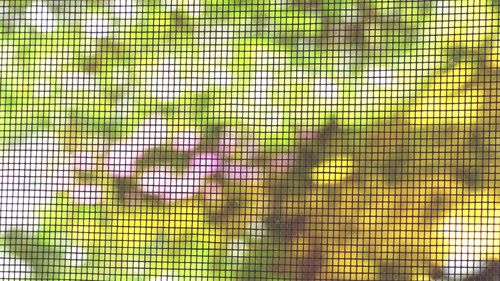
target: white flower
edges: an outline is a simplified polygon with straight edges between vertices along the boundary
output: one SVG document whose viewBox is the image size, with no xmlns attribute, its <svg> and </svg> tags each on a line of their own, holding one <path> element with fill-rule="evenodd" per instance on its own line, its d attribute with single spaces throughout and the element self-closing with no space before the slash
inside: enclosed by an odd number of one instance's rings
<svg viewBox="0 0 500 281">
<path fill-rule="evenodd" d="M 195 150 L 201 143 L 201 135 L 199 132 L 192 130 L 186 130 L 188 131 L 184 131 L 176 133 L 172 140 L 172 146 L 176 151 L 185 152 L 189 152 Z"/>
<path fill-rule="evenodd" d="M 166 122 L 159 116 L 155 115 L 145 121 L 143 125 L 131 136 L 113 145 L 109 149 L 109 154 L 106 159 L 106 165 L 109 173 L 115 177 L 129 177 L 136 171 L 136 161 L 141 158 L 146 151 L 151 148 L 162 144 L 168 138 Z"/>
<path fill-rule="evenodd" d="M 280 52 L 272 52 L 265 49 L 257 49 L 255 52 L 255 63 L 258 68 L 255 70 L 259 71 L 272 71 L 276 69 L 276 66 L 280 66 L 281 70 L 286 64 L 286 60 L 287 54 Z"/>
<path fill-rule="evenodd" d="M 9 254 L 4 249 L 0 249 L 0 271 L 2 280 L 7 281 L 22 280 L 26 279 L 30 277 L 31 268 L 18 258 L 14 257 Z"/>
<path fill-rule="evenodd" d="M 450 20 L 450 19 L 454 20 L 455 18 L 454 14 L 458 12 L 462 12 L 460 10 L 460 6 L 454 5 L 454 2 L 450 1 L 438 1 L 434 2 L 434 3 L 436 15 L 444 17 L 444 20 Z"/>
<path fill-rule="evenodd" d="M 212 70 L 207 70 L 208 72 L 208 80 L 209 84 L 224 86 L 230 85 L 232 82 L 232 76 L 231 72 L 227 71 L 224 67 L 216 65 L 217 66 L 214 66 Z"/>
<path fill-rule="evenodd" d="M 71 157 L 72 163 L 75 170 L 80 171 L 86 172 L 89 171 L 95 171 L 98 166 L 98 161 L 101 156 L 103 150 L 99 151 L 85 150 L 79 150 L 81 151 L 76 151 Z M 96 148 L 98 147 L 97 145 Z"/>
<path fill-rule="evenodd" d="M 142 124 L 138 131 L 135 132 L 127 142 L 132 145 L 144 147 L 148 148 L 160 145 L 166 140 L 167 136 L 167 126 L 164 119 L 158 115 L 153 115 Z"/>
<path fill-rule="evenodd" d="M 193 17 L 197 16 L 201 13 L 202 9 L 202 6 L 199 0 L 176 0 L 177 4 L 174 5 L 183 6 L 183 10 Z M 178 3 L 180 2 L 185 2 L 183 3 Z"/>
<path fill-rule="evenodd" d="M 126 71 L 122 69 L 117 70 L 113 71 L 113 77 L 111 80 L 111 85 L 116 86 L 122 86 L 120 87 L 126 86 L 128 79 L 128 75 Z"/>
<path fill-rule="evenodd" d="M 249 236 L 255 239 L 260 239 L 264 238 L 267 234 L 268 230 L 264 223 L 261 221 L 254 221 L 247 227 L 247 231 L 246 231 Z"/>
<path fill-rule="evenodd" d="M 142 191 L 156 196 L 167 201 L 171 201 L 190 198 L 202 188 L 205 184 L 205 179 L 219 170 L 221 162 L 217 153 L 195 153 L 189 162 L 189 168 L 181 173 L 175 172 L 172 167 L 164 165 L 154 167 L 142 174 L 138 182 L 139 187 Z M 208 190 L 201 190 L 205 192 Z"/>
<path fill-rule="evenodd" d="M 217 25 L 202 25 L 197 32 L 197 42 L 201 50 L 199 63 L 204 66 L 210 66 L 210 68 L 215 65 L 226 65 L 229 61 L 232 55 L 232 46 L 229 41 L 234 37 L 233 27 L 228 24 L 221 24 Z"/>
<path fill-rule="evenodd" d="M 186 12 L 192 16 L 197 16 L 201 13 L 202 9 L 202 6 L 199 0 L 190 0 L 189 2 L 185 7 Z"/>
<path fill-rule="evenodd" d="M 404 82 L 404 77 L 397 71 L 378 66 L 372 66 L 363 73 L 361 81 L 354 84 L 352 84 L 352 88 L 355 92 L 357 96 L 357 100 L 355 101 L 356 107 L 356 111 L 360 110 L 363 111 L 367 110 L 366 106 L 384 102 L 382 102 L 384 98 L 391 98 L 404 97 L 409 94 L 408 86 Z M 352 101 L 350 98 L 348 101 Z"/>
<path fill-rule="evenodd" d="M 56 28 L 57 22 L 54 15 L 49 11 L 48 6 L 44 3 L 40 1 L 34 1 L 31 6 L 26 9 L 26 18 L 30 25 L 34 26 L 38 32 L 45 33 L 53 32 Z"/>
<path fill-rule="evenodd" d="M 135 172 L 136 168 L 136 162 L 140 157 L 143 150 L 142 148 L 136 145 L 128 144 L 126 139 L 125 143 L 121 143 L 111 146 L 109 154 L 105 161 L 105 164 L 109 173 L 114 177 L 129 177 Z"/>
<path fill-rule="evenodd" d="M 224 66 L 218 65 L 208 65 L 203 66 L 195 66 L 194 69 L 200 69 L 189 74 L 190 77 L 183 78 L 180 82 L 183 89 L 196 92 L 205 91 L 208 87 L 212 85 L 221 86 L 229 86 L 232 82 L 232 76 L 231 72 L 226 70 Z"/>
<path fill-rule="evenodd" d="M 152 195 L 154 195 L 166 201 L 172 201 L 190 198 L 200 189 L 202 180 L 200 177 L 196 177 L 189 173 L 180 175 L 173 173 L 170 167 L 166 166 L 158 166 L 142 174 L 138 182 L 138 185 L 142 191 Z"/>
<path fill-rule="evenodd" d="M 268 132 L 272 133 L 277 131 L 284 126 L 284 122 L 286 109 L 282 105 L 270 104 L 272 105 L 256 106 L 255 109 L 256 111 L 260 111 L 260 120 L 256 120 L 263 126 L 269 128 Z"/>
<path fill-rule="evenodd" d="M 6 231 L 13 228 L 17 228 L 27 230 L 36 230 L 38 223 L 38 216 L 37 211 L 45 205 L 50 203 L 55 192 L 66 188 L 71 184 L 72 178 L 68 158 L 63 151 L 57 139 L 49 133 L 41 136 L 29 138 L 22 143 L 13 145 L 2 151 L 0 161 L 0 231 Z"/>
<path fill-rule="evenodd" d="M 71 190 L 69 195 L 75 204 L 88 205 L 96 205 L 101 201 L 102 197 L 102 192 L 98 185 L 84 184 L 86 185 L 81 185 L 75 185 L 71 187 Z"/>
<path fill-rule="evenodd" d="M 487 268 L 487 262 L 481 261 L 477 259 L 474 255 L 468 254 L 455 253 L 450 256 L 447 260 L 445 265 L 442 270 L 444 275 L 450 280 L 461 280 L 471 276 L 480 274 L 480 273 Z"/>
<path fill-rule="evenodd" d="M 70 61 L 73 57 L 73 51 L 66 47 L 62 47 L 53 53 L 48 53 L 43 56 L 38 62 L 36 66 L 36 72 L 42 75 L 47 74 L 51 76 L 58 71 L 60 67 L 64 65 L 68 65 Z"/>
<path fill-rule="evenodd" d="M 235 258 L 237 259 L 245 256 L 247 251 L 248 251 L 248 246 L 244 241 L 238 240 L 233 240 L 228 246 L 228 257 Z"/>
</svg>

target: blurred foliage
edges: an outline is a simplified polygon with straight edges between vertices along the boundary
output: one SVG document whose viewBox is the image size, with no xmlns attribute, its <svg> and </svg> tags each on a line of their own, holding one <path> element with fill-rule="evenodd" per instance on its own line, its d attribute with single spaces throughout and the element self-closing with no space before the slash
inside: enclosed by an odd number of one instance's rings
<svg viewBox="0 0 500 281">
<path fill-rule="evenodd" d="M 157 113 L 167 120 L 167 129 L 173 132 L 196 128 L 215 143 L 222 129 L 251 130 L 258 157 L 297 153 L 299 162 L 281 176 L 273 176 L 268 158 L 254 160 L 263 166 L 256 180 L 222 180 L 222 196 L 209 201 L 200 194 L 188 200 L 164 202 L 135 191 L 136 178 L 122 184 L 101 169 L 76 175 L 80 183 L 91 182 L 99 185 L 104 198 L 96 205 L 75 205 L 66 189 L 57 193 L 56 201 L 41 212 L 42 224 L 36 232 L 9 231 L 0 235 L 0 246 L 32 266 L 31 280 L 150 280 L 168 273 L 189 280 L 436 280 L 446 262 L 462 253 L 451 226 L 465 229 L 482 238 L 483 259 L 500 263 L 498 218 L 498 142 L 499 3 L 467 1 L 346 1 L 312 0 L 269 1 L 204 1 L 200 15 L 192 11 L 189 1 L 176 1 L 177 7 L 154 1 L 139 1 L 133 21 L 109 17 L 114 35 L 98 39 L 85 33 L 80 21 L 61 18 L 67 7 L 56 7 L 56 1 L 48 1 L 51 10 L 61 17 L 54 32 L 43 33 L 25 23 L 24 13 L 33 1 L 3 1 L 0 28 L 0 142 L 2 146 L 37 131 L 51 131 L 61 138 L 69 155 L 86 146 L 89 140 L 112 144 L 128 137 L 150 116 Z M 175 99 L 161 97 L 168 90 L 152 88 L 151 81 L 171 83 L 173 79 L 157 72 L 160 67 L 179 68 L 175 81 L 188 85 Z M 158 164 L 165 157 L 179 157 L 178 170 L 186 166 L 187 156 L 160 149 L 148 152 L 144 165 Z M 74 244 L 85 249 L 86 259 L 76 267 L 67 262 L 66 250 Z M 110 6 L 100 1 L 86 1 L 80 13 L 107 14 Z M 297 138 L 305 127 L 318 131 L 325 141 L 309 142 Z M 324 133 L 331 122 L 335 124 L 336 133 Z M 202 81 L 199 88 L 191 85 L 193 81 Z"/>
</svg>

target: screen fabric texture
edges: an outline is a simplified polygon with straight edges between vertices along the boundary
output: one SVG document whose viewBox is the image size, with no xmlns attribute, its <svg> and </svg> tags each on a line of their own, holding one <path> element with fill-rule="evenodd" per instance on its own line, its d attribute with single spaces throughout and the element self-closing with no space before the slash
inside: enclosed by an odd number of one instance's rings
<svg viewBox="0 0 500 281">
<path fill-rule="evenodd" d="M 280 281 L 405 281 L 500 280 L 500 116 L 499 112 L 500 38 L 500 4 L 498 0 L 356 0 L 0 0 L 0 280 L 165 281 L 191 280 Z"/>
</svg>

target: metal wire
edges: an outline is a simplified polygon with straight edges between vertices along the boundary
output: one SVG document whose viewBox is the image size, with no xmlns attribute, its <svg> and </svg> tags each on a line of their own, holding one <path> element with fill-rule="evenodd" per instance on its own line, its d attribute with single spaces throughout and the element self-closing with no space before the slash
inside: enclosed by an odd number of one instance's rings
<svg viewBox="0 0 500 281">
<path fill-rule="evenodd" d="M 499 128 L 499 3 L 495 0 L 390 1 L 360 0 L 86 0 L 82 1 L 0 0 L 0 280 L 271 280 L 368 280 L 500 280 Z"/>
</svg>

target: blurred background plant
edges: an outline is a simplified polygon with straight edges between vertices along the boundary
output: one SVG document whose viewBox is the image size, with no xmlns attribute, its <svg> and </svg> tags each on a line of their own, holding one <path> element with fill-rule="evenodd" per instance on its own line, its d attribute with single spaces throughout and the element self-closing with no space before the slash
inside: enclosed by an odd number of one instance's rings
<svg viewBox="0 0 500 281">
<path fill-rule="evenodd" d="M 499 260 L 496 205 L 498 125 L 498 1 L 333 1 L 327 0 L 249 1 L 156 1 L 152 0 L 22 1 L 0 1 L 0 144 L 2 148 L 0 174 L 0 267 L 7 280 L 260 280 L 462 280 Z M 470 235 L 459 234 L 459 229 L 470 230 Z"/>
</svg>

